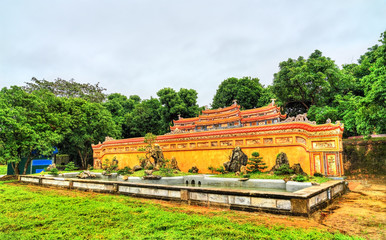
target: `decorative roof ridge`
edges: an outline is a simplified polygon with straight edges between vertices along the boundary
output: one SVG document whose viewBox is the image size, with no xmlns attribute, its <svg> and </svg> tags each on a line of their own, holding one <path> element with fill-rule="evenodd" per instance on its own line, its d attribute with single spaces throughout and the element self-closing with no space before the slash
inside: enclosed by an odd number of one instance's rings
<svg viewBox="0 0 386 240">
<path fill-rule="evenodd" d="M 198 117 L 193 117 L 191 118 L 182 118 L 178 120 L 173 120 L 173 123 L 177 123 L 188 122 L 193 122 L 198 120 L 200 118 Z"/>
<path fill-rule="evenodd" d="M 240 109 L 240 105 L 236 105 L 234 104 L 228 107 L 215 109 L 213 109 L 203 110 L 202 113 L 208 113 L 208 114 L 212 113 L 216 113 L 220 112 L 227 111 L 233 108 L 237 108 Z"/>
<path fill-rule="evenodd" d="M 228 129 L 205 131 L 201 132 L 183 133 L 163 135 L 157 136 L 156 140 L 164 140 L 184 138 L 193 137 L 200 137 L 221 135 L 230 134 L 235 134 L 253 132 L 273 131 L 277 130 L 298 129 L 302 129 L 308 131 L 308 132 L 325 131 L 340 129 L 342 131 L 344 130 L 344 126 L 338 120 L 335 124 L 329 123 L 319 125 L 315 125 L 310 123 L 304 122 L 286 122 L 288 123 L 281 122 L 276 124 L 256 126 L 246 127 L 232 128 Z M 139 138 L 134 138 L 115 140 L 110 141 L 102 143 L 103 144 L 92 145 L 92 148 L 99 148 L 103 145 L 112 145 L 122 143 L 144 143 L 144 137 L 137 137 Z"/>
</svg>

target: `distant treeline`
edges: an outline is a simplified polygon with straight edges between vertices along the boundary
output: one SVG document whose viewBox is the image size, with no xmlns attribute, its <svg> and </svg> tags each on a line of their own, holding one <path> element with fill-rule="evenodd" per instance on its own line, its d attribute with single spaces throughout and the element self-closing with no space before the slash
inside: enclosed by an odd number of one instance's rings
<svg viewBox="0 0 386 240">
<path fill-rule="evenodd" d="M 171 88 L 160 89 L 157 93 L 157 98 L 142 99 L 137 95 L 125 96 L 119 93 L 105 94 L 106 89 L 96 84 L 83 84 L 70 80 L 57 79 L 52 81 L 33 79 L 24 86 L 14 86 L 0 90 L 0 162 L 6 163 L 11 162 L 16 166 L 22 157 L 32 158 L 36 154 L 48 155 L 52 151 L 52 147 L 57 146 L 60 152 L 68 154 L 85 168 L 92 158 L 91 144 L 101 142 L 108 136 L 115 138 L 126 138 L 143 136 L 149 132 L 159 135 L 169 132 L 169 127 L 179 115 L 186 118 L 198 116 L 203 107 L 197 105 L 197 90 L 180 88 L 178 92 Z M 357 63 L 343 65 L 341 69 L 330 58 L 323 56 L 321 51 L 315 50 L 307 59 L 301 56 L 296 59 L 289 59 L 280 63 L 278 72 L 274 74 L 273 85 L 263 86 L 258 78 L 246 77 L 225 79 L 219 86 L 211 104 L 211 108 L 216 108 L 230 106 L 235 99 L 244 110 L 269 104 L 271 98 L 277 99 L 277 104 L 282 107 L 282 111 L 290 116 L 308 112 L 308 119 L 324 124 L 328 118 L 332 121 L 341 120 L 345 125 L 345 136 L 379 134 L 386 133 L 386 30 L 379 40 L 380 44 L 372 47 L 360 57 Z"/>
</svg>

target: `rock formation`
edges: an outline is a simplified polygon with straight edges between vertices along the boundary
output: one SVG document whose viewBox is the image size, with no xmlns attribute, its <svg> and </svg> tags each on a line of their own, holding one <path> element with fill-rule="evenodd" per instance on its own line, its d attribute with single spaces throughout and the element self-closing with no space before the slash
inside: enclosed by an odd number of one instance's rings
<svg viewBox="0 0 386 240">
<path fill-rule="evenodd" d="M 165 159 L 162 151 L 159 145 L 157 144 L 155 144 L 153 149 L 150 150 L 150 154 L 151 156 L 154 160 L 154 167 L 159 168 L 163 166 L 165 162 Z"/>
<path fill-rule="evenodd" d="M 289 161 L 287 156 L 286 153 L 282 152 L 278 154 L 276 159 L 276 163 L 272 168 L 270 171 L 271 172 L 277 171 L 280 167 L 280 166 L 285 165 L 285 164 L 289 166 Z"/>
<path fill-rule="evenodd" d="M 240 172 L 240 168 L 247 165 L 248 159 L 247 155 L 243 152 L 242 151 L 240 147 L 236 147 L 232 152 L 232 154 L 230 158 L 230 161 L 226 162 L 223 164 L 226 171 L 231 172 Z"/>
<path fill-rule="evenodd" d="M 84 171 L 80 173 L 76 176 L 81 179 L 92 178 L 96 178 L 96 176 L 89 171 Z"/>
<path fill-rule="evenodd" d="M 179 169 L 177 161 L 175 157 L 173 156 L 171 159 L 171 160 L 170 164 L 172 169 L 180 171 L 180 169 Z"/>
</svg>

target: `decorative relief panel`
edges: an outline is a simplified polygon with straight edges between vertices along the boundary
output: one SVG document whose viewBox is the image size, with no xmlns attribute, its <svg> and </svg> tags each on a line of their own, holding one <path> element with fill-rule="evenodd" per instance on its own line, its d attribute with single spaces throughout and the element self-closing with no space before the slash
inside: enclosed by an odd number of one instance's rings
<svg viewBox="0 0 386 240">
<path fill-rule="evenodd" d="M 161 148 L 164 149 L 169 149 L 169 145 L 161 145 Z"/>
<path fill-rule="evenodd" d="M 264 138 L 263 140 L 264 144 L 272 144 L 273 143 L 273 139 L 271 138 Z"/>
<path fill-rule="evenodd" d="M 235 143 L 236 146 L 240 146 L 243 145 L 243 140 L 236 140 Z"/>
<path fill-rule="evenodd" d="M 199 142 L 198 145 L 198 147 L 209 147 L 209 142 Z"/>
<path fill-rule="evenodd" d="M 279 137 L 281 138 L 276 138 L 276 143 L 281 144 L 292 143 L 292 137 Z"/>
<path fill-rule="evenodd" d="M 261 142 L 261 140 L 259 139 L 247 139 L 246 141 L 247 145 L 251 145 L 260 144 Z"/>
<path fill-rule="evenodd" d="M 322 173 L 322 167 L 321 169 L 322 164 L 321 163 L 321 159 L 320 154 L 315 155 L 313 156 L 314 162 L 314 168 L 315 172 Z"/>
<path fill-rule="evenodd" d="M 305 139 L 301 137 L 296 137 L 296 142 L 303 144 L 306 144 L 306 139 Z"/>
<path fill-rule="evenodd" d="M 225 141 L 221 141 L 220 144 L 222 146 L 232 146 L 233 145 L 233 141 L 232 140 L 229 140 Z"/>
<path fill-rule="evenodd" d="M 190 148 L 196 148 L 196 143 L 190 143 Z"/>
<path fill-rule="evenodd" d="M 334 154 L 326 154 L 327 164 L 327 174 L 330 175 L 337 175 L 336 160 L 336 155 Z"/>
<path fill-rule="evenodd" d="M 178 149 L 182 149 L 187 147 L 187 144 L 178 144 L 177 148 L 178 146 Z"/>
<path fill-rule="evenodd" d="M 176 144 L 171 144 L 170 147 L 170 149 L 176 149 Z"/>
<path fill-rule="evenodd" d="M 331 148 L 335 148 L 335 141 L 328 141 L 324 142 L 312 142 L 312 145 L 313 149 L 320 149 Z"/>
<path fill-rule="evenodd" d="M 125 151 L 130 151 L 130 149 L 131 148 L 127 147 L 126 146 Z"/>
<path fill-rule="evenodd" d="M 215 142 L 211 142 L 211 146 L 213 147 L 217 147 L 218 146 L 218 142 L 216 140 Z"/>
</svg>

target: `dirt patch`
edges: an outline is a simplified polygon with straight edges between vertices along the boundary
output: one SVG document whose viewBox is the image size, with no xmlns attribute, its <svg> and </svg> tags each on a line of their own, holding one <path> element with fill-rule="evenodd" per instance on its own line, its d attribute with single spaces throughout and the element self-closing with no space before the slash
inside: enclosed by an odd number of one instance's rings
<svg viewBox="0 0 386 240">
<path fill-rule="evenodd" d="M 349 181 L 349 186 L 352 191 L 342 197 L 331 205 L 315 214 L 313 216 L 319 223 L 332 229 L 336 229 L 343 233 L 360 236 L 369 239 L 386 239 L 386 233 L 385 229 L 386 221 L 386 185 L 378 181 L 360 180 Z"/>
<path fill-rule="evenodd" d="M 189 214 L 199 214 L 211 217 L 219 216 L 226 217 L 230 220 L 239 223 L 253 223 L 258 225 L 263 224 L 267 226 L 279 225 L 283 226 L 308 229 L 312 228 L 323 229 L 332 232 L 338 231 L 345 234 L 363 237 L 367 239 L 386 239 L 386 233 L 385 229 L 386 221 L 386 186 L 383 182 L 363 180 L 349 180 L 349 187 L 352 191 L 341 197 L 328 207 L 313 214 L 310 218 L 291 216 L 278 215 L 260 212 L 251 213 L 211 207 L 199 206 L 192 206 L 185 204 L 160 200 L 146 199 L 137 198 L 138 201 L 145 203 L 156 204 L 168 211 L 183 212 Z M 44 187 L 16 182 L 7 184 L 25 185 L 30 191 L 53 191 L 57 194 L 74 197 L 81 197 L 94 198 L 102 193 L 89 192 L 52 187 Z"/>
<path fill-rule="evenodd" d="M 13 175 L 5 175 L 1 177 L 0 176 L 0 181 L 6 181 L 13 180 L 17 180 L 17 176 Z"/>
</svg>

